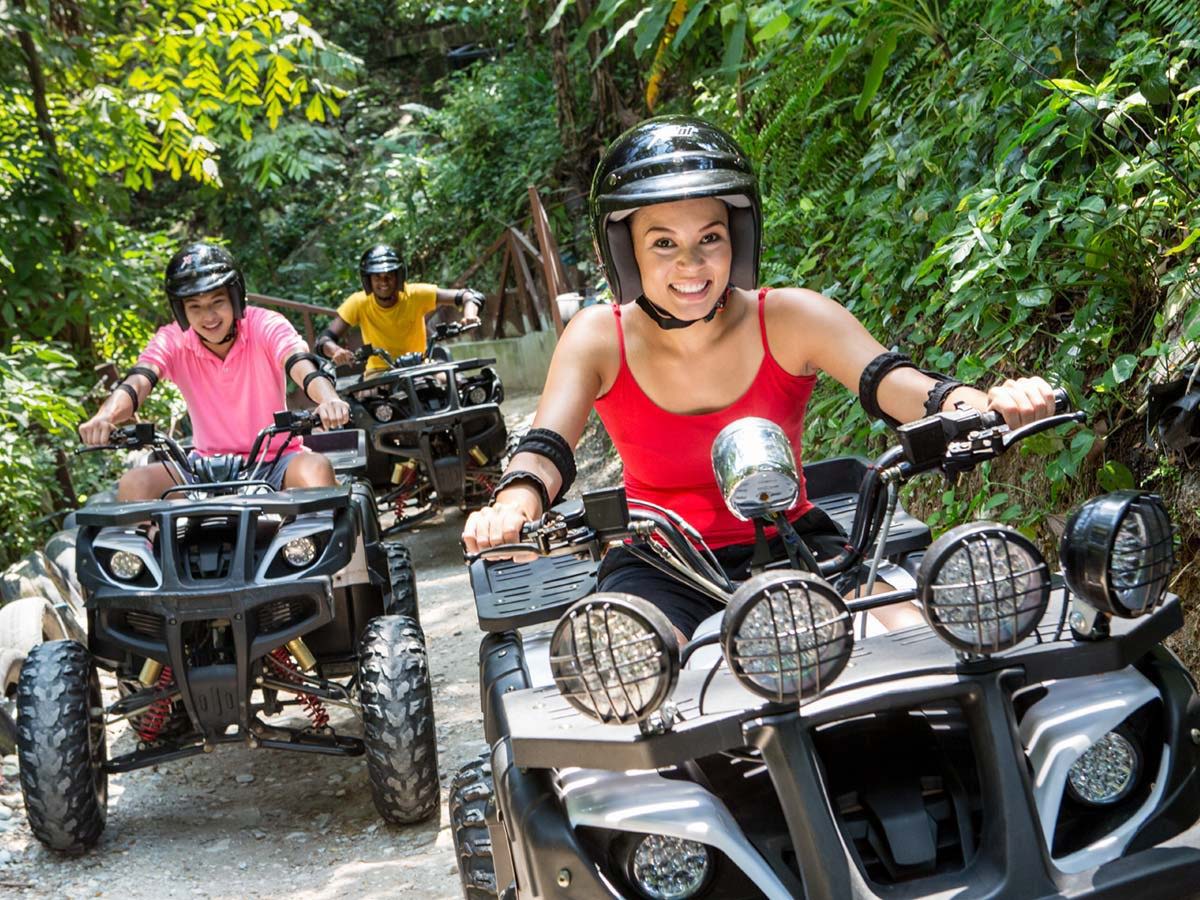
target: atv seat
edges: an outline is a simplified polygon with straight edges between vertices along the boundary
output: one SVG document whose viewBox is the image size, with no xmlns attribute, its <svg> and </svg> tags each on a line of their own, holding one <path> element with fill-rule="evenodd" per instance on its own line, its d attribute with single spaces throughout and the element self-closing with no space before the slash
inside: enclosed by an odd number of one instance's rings
<svg viewBox="0 0 1200 900">
<path fill-rule="evenodd" d="M 365 468 L 367 458 L 366 435 L 363 429 L 340 429 L 326 432 L 314 432 L 304 437 L 304 443 L 310 450 L 321 453 L 328 458 L 336 473 L 351 472 Z"/>
</svg>

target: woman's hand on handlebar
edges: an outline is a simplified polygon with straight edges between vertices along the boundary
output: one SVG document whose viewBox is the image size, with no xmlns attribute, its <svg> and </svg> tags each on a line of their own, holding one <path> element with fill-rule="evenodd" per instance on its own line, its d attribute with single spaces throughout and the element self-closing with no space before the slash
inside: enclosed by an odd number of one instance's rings
<svg viewBox="0 0 1200 900">
<path fill-rule="evenodd" d="M 493 506 L 485 507 L 474 512 L 469 516 L 462 534 L 462 541 L 468 553 L 475 554 L 492 547 L 521 542 L 522 527 L 532 520 L 520 505 L 498 502 Z"/>
<path fill-rule="evenodd" d="M 1056 411 L 1054 391 L 1044 379 L 1036 377 L 1009 379 L 988 391 L 988 410 L 1000 413 L 1009 427 L 1014 430 L 1044 418 L 1054 415 Z"/>
</svg>

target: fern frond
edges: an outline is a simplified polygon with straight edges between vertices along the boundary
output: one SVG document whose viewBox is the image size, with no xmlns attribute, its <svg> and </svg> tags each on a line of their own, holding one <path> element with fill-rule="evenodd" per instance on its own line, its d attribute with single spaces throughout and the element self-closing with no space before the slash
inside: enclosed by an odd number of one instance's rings
<svg viewBox="0 0 1200 900">
<path fill-rule="evenodd" d="M 1167 32 L 1183 40 L 1200 41 L 1200 0 L 1142 0 L 1139 4 L 1145 11 L 1146 18 Z"/>
</svg>

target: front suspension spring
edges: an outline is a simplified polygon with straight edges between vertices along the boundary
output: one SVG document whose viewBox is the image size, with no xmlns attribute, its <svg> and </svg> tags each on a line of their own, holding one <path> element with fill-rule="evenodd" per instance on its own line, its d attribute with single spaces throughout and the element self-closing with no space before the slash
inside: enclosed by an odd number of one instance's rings
<svg viewBox="0 0 1200 900">
<path fill-rule="evenodd" d="M 173 701 L 171 697 L 165 697 L 153 702 L 146 711 L 137 721 L 135 729 L 142 741 L 149 744 L 157 740 L 171 711 Z M 170 686 L 173 680 L 171 667 L 164 666 L 155 685 L 157 689 L 161 690 Z"/>
<path fill-rule="evenodd" d="M 321 699 L 312 694 L 304 692 L 297 692 L 300 704 L 306 714 L 310 719 L 314 728 L 319 729 L 325 728 L 329 721 L 329 715 L 325 706 Z M 269 657 L 271 662 L 279 671 L 284 679 L 298 685 L 303 685 L 303 680 L 298 673 L 292 666 L 292 656 L 286 648 L 281 646 L 271 651 Z"/>
</svg>

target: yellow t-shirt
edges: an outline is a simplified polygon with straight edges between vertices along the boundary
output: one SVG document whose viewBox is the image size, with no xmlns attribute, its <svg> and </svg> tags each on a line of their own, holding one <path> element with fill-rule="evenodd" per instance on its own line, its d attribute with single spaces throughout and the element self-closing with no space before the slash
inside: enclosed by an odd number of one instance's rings
<svg viewBox="0 0 1200 900">
<path fill-rule="evenodd" d="M 420 283 L 406 283 L 395 304 L 389 308 L 380 307 L 372 294 L 360 291 L 349 296 L 338 308 L 337 314 L 349 324 L 360 328 L 364 342 L 386 351 L 394 357 L 404 353 L 425 351 L 426 340 L 425 316 L 434 310 L 437 304 L 436 285 Z M 367 373 L 388 368 L 382 360 L 373 356 L 367 363 Z"/>
</svg>

